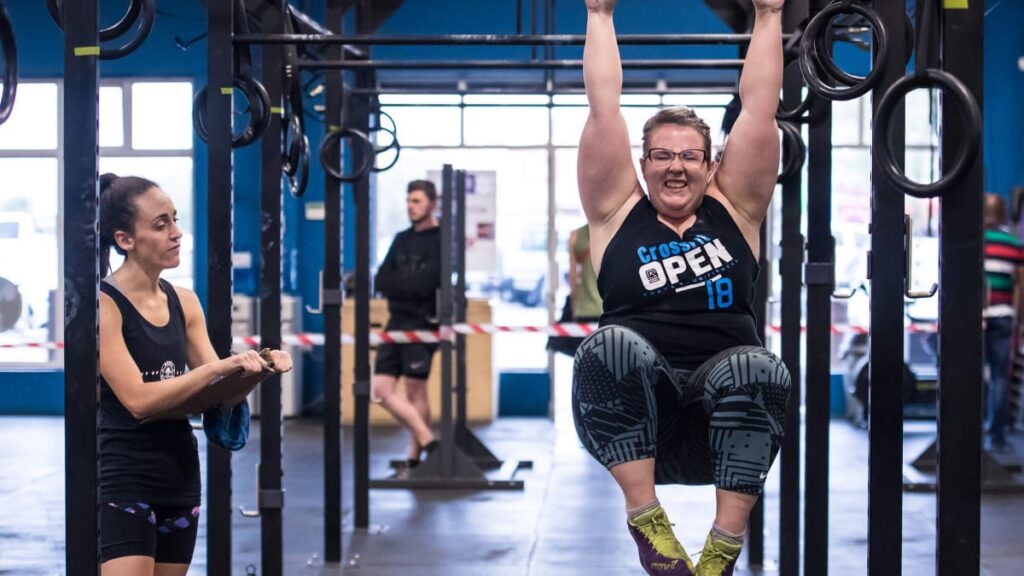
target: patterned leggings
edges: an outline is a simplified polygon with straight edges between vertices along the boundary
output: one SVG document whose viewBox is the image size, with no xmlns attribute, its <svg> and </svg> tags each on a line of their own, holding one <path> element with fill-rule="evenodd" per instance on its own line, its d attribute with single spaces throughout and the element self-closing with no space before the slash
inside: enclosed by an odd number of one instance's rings
<svg viewBox="0 0 1024 576">
<path fill-rule="evenodd" d="M 619 326 L 604 326 L 586 338 L 575 355 L 573 385 L 573 414 L 578 436 L 589 453 L 607 468 L 630 461 L 654 458 L 656 484 L 714 484 L 717 488 L 748 494 L 760 494 L 784 433 L 791 376 L 781 360 L 763 347 L 744 346 L 727 349 L 707 360 L 693 372 L 673 370 L 658 351 L 635 331 Z"/>
</svg>

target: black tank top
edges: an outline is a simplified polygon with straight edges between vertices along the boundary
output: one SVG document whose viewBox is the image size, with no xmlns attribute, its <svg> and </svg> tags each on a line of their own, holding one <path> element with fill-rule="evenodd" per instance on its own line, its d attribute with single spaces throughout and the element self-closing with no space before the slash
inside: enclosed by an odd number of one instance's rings
<svg viewBox="0 0 1024 576">
<path fill-rule="evenodd" d="M 605 306 L 600 325 L 619 325 L 631 328 L 649 340 L 675 369 L 693 370 L 716 353 L 733 346 L 761 344 L 756 333 L 753 307 L 754 283 L 758 273 L 758 263 L 741 232 L 723 205 L 707 194 L 696 212 L 696 222 L 680 238 L 676 232 L 658 220 L 657 213 L 647 196 L 643 197 L 630 212 L 604 252 L 597 284 Z"/>
<path fill-rule="evenodd" d="M 187 419 L 141 424 L 119 401 L 105 379 L 101 378 L 99 440 L 99 503 L 133 501 L 172 506 L 194 506 L 200 503 L 200 479 L 197 443 Z M 101 284 L 101 290 L 116 302 L 122 317 L 122 333 L 129 352 L 140 370 L 144 383 L 172 378 L 184 373 L 187 360 L 187 337 L 184 313 L 173 286 L 160 279 L 160 287 L 167 296 L 170 322 L 163 326 L 156 326 L 147 321 L 115 286 L 105 279 Z"/>
</svg>

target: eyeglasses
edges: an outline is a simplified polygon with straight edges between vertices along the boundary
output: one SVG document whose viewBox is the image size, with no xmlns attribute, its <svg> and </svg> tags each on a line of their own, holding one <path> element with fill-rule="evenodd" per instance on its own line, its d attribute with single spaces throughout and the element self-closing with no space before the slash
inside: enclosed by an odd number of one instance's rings
<svg viewBox="0 0 1024 576">
<path fill-rule="evenodd" d="M 702 149 L 688 149 L 677 153 L 668 149 L 660 148 L 652 148 L 646 153 L 645 158 L 657 167 L 662 167 L 670 165 L 677 155 L 684 165 L 690 167 L 695 167 L 703 164 L 708 153 Z"/>
</svg>

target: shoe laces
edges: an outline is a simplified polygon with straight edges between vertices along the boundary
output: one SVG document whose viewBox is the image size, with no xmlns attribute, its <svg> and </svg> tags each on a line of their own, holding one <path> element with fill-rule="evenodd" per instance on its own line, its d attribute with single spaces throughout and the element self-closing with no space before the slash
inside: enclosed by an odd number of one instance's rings
<svg viewBox="0 0 1024 576">
<path fill-rule="evenodd" d="M 736 561 L 742 546 L 731 544 L 721 540 L 715 540 L 710 538 L 702 551 L 699 563 L 700 569 L 697 574 L 710 576 L 721 574 L 728 566 L 730 562 Z"/>
<path fill-rule="evenodd" d="M 643 525 L 638 527 L 645 535 L 658 552 L 668 557 L 682 559 L 686 558 L 686 554 L 677 540 L 675 536 L 672 527 L 675 525 L 669 521 L 667 515 L 662 511 L 658 511 L 648 522 Z"/>
</svg>

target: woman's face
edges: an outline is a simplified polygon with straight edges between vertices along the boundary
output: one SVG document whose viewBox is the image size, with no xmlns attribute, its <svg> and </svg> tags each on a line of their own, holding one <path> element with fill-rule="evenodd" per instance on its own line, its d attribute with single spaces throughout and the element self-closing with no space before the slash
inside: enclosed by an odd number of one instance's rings
<svg viewBox="0 0 1024 576">
<path fill-rule="evenodd" d="M 180 263 L 180 248 L 182 233 L 177 223 L 177 212 L 171 199 L 164 191 L 157 187 L 153 187 L 135 199 L 136 215 L 133 232 L 117 231 L 114 236 L 118 244 L 126 253 L 126 259 L 132 259 L 143 268 L 163 270 L 177 267 Z"/>
</svg>

